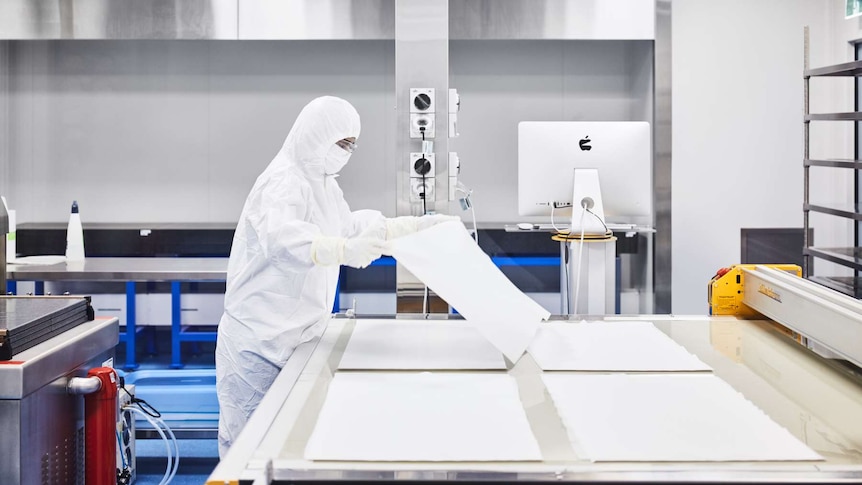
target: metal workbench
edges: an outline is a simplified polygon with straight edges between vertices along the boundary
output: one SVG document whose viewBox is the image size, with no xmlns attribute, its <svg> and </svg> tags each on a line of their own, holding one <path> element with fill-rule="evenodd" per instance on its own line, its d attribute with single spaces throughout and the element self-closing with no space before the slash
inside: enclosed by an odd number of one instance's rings
<svg viewBox="0 0 862 485">
<path fill-rule="evenodd" d="M 818 462 L 726 462 L 594 463 L 578 455 L 567 439 L 563 424 L 538 376 L 541 372 L 528 354 L 507 372 L 516 379 L 523 399 L 525 391 L 533 394 L 524 408 L 543 455 L 543 462 L 457 463 L 316 462 L 303 459 L 303 453 L 338 363 L 354 327 L 354 319 L 333 318 L 322 337 L 299 347 L 279 376 L 233 447 L 210 476 L 208 484 L 238 483 L 280 483 L 344 479 L 374 481 L 388 480 L 537 481 L 749 482 L 817 482 L 862 481 L 862 375 L 857 368 L 820 357 L 793 340 L 770 321 L 748 321 L 730 317 L 643 316 L 599 317 L 595 320 L 644 320 L 654 322 L 656 327 L 714 369 L 714 373 L 825 459 Z M 553 324 L 567 324 L 562 319 Z"/>
<path fill-rule="evenodd" d="M 39 265 L 7 264 L 7 277 L 12 285 L 18 281 L 79 281 L 126 282 L 126 333 L 120 337 L 126 342 L 126 361 L 123 367 L 129 371 L 137 368 L 136 355 L 136 339 L 137 333 L 135 299 L 136 295 L 135 282 L 169 282 L 171 286 L 171 308 L 172 350 L 171 367 L 176 368 L 182 367 L 180 348 L 182 342 L 216 341 L 216 332 L 184 332 L 181 323 L 181 282 L 224 282 L 226 278 L 228 258 L 86 258 L 83 262 Z M 36 294 L 41 294 L 43 286 L 38 286 Z"/>
<path fill-rule="evenodd" d="M 66 387 L 71 377 L 84 377 L 91 368 L 112 365 L 114 349 L 118 341 L 118 322 L 116 318 L 97 319 L 79 325 L 14 356 L 14 360 L 0 362 L 0 470 L 0 483 L 12 483 L 25 485 L 51 483 L 83 483 L 84 463 L 83 400 L 81 396 L 68 393 Z"/>
</svg>

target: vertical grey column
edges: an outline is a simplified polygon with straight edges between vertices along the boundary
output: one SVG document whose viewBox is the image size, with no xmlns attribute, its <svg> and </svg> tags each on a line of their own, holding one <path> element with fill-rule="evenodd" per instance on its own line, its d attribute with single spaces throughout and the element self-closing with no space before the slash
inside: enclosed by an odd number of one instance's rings
<svg viewBox="0 0 862 485">
<path fill-rule="evenodd" d="M 654 199 L 656 232 L 654 240 L 654 270 L 655 300 L 654 313 L 661 314 L 671 313 L 671 277 L 672 273 L 671 242 L 671 208 L 672 194 L 671 190 L 672 160 L 672 110 L 672 47 L 671 0 L 656 0 L 655 65 L 654 160 Z"/>
<path fill-rule="evenodd" d="M 10 138 L 9 122 L 10 110 L 9 77 L 10 66 L 9 51 L 9 41 L 0 41 L 0 195 L 7 195 L 12 186 L 9 181 L 10 169 L 9 152 Z M 8 231 L 8 216 L 4 206 L 0 202 L 0 294 L 6 295 L 6 235 Z"/>
<path fill-rule="evenodd" d="M 10 92 L 10 41 L 0 41 L 0 195 L 8 195 L 11 188 L 10 177 L 10 151 L 11 137 L 9 120 L 10 120 L 11 101 Z"/>
<path fill-rule="evenodd" d="M 411 100 L 409 94 L 411 88 L 435 88 L 435 127 L 436 135 L 433 139 L 435 160 L 435 188 L 433 198 L 426 200 L 426 210 L 442 212 L 448 207 L 448 92 L 449 67 L 448 63 L 449 43 L 448 0 L 396 0 L 395 5 L 395 56 L 396 142 L 395 163 L 397 168 L 397 191 L 396 212 L 398 216 L 421 215 L 423 209 L 421 201 L 411 201 L 410 175 L 411 171 L 410 153 L 422 152 L 422 140 L 410 138 L 410 122 Z M 424 286 L 399 264 L 396 271 L 397 312 L 401 313 L 421 311 Z M 448 307 L 438 299 L 432 299 L 428 306 L 434 311 L 448 311 Z"/>
</svg>

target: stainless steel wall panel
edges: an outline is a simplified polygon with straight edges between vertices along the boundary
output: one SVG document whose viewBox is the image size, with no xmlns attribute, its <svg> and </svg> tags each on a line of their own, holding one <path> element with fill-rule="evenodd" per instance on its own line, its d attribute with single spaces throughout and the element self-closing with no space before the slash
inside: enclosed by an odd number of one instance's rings
<svg viewBox="0 0 862 485">
<path fill-rule="evenodd" d="M 671 203 L 672 199 L 672 96 L 672 47 L 671 26 L 672 0 L 657 0 L 656 11 L 655 72 L 655 114 L 653 126 L 654 144 L 654 171 L 653 175 L 655 223 L 656 230 L 655 241 L 654 275 L 655 287 L 655 304 L 654 313 L 671 313 L 672 225 Z"/>
<path fill-rule="evenodd" d="M 436 99 L 435 123 L 436 127 L 436 137 L 432 139 L 434 146 L 436 173 L 435 197 L 439 204 L 432 200 L 427 201 L 427 210 L 444 212 L 448 204 L 448 97 L 449 77 L 448 0 L 401 0 L 396 7 L 397 20 L 395 50 L 396 147 L 395 158 L 398 169 L 398 201 L 396 209 L 398 215 L 421 215 L 421 204 L 409 201 L 409 153 L 422 151 L 421 139 L 410 139 L 410 88 L 434 88 Z"/>
<path fill-rule="evenodd" d="M 236 0 L 97 0 L 75 0 L 73 16 L 74 24 L 74 38 L 113 39 L 237 39 L 237 5 Z"/>
<path fill-rule="evenodd" d="M 0 5 L 0 38 L 7 39 L 237 39 L 237 0 L 23 0 L 4 0 Z"/>
<path fill-rule="evenodd" d="M 410 100 L 409 92 L 410 88 L 435 88 L 435 114 L 436 136 L 433 140 L 435 158 L 435 195 L 427 200 L 425 210 L 446 213 L 448 208 L 448 164 L 449 142 L 448 136 L 449 30 L 448 0 L 399 0 L 396 5 L 395 78 L 396 121 L 394 162 L 397 169 L 397 215 L 423 215 L 423 204 L 410 200 L 409 162 L 410 152 L 423 152 L 421 139 L 410 139 Z M 396 308 L 399 313 L 420 312 L 423 306 L 422 292 L 424 287 L 421 281 L 400 265 L 396 269 Z M 433 295 L 428 301 L 428 309 L 439 308 Z"/>
<path fill-rule="evenodd" d="M 517 199 L 517 128 L 520 121 L 652 121 L 652 41 L 629 41 L 493 40 L 451 40 L 450 45 L 450 86 L 458 89 L 462 99 L 462 108 L 458 118 L 461 137 L 449 141 L 462 160 L 461 181 L 473 191 L 480 223 L 547 222 L 547 218 L 518 216 Z M 653 224 L 652 219 L 639 222 Z"/>
<path fill-rule="evenodd" d="M 316 96 L 328 94 L 347 98 L 360 112 L 363 127 L 358 149 L 338 179 L 352 208 L 382 209 L 387 216 L 395 216 L 395 165 L 387 166 L 394 152 L 394 41 L 261 41 L 219 42 L 176 40 L 170 41 L 15 41 L 11 43 L 10 190 L 6 194 L 19 219 L 29 222 L 66 221 L 71 200 L 78 199 L 85 224 L 122 221 L 131 223 L 208 222 L 235 223 L 253 182 L 277 152 L 301 108 Z"/>
<path fill-rule="evenodd" d="M 61 20 L 60 3 L 68 3 L 55 0 L 5 0 L 0 3 L 0 38 L 7 39 L 53 39 L 60 38 L 60 24 Z"/>
<path fill-rule="evenodd" d="M 655 35 L 655 4 L 653 0 L 452 0 L 449 7 L 450 29 L 450 38 L 455 39 L 653 39 Z"/>
<path fill-rule="evenodd" d="M 5 195 L 9 193 L 10 187 L 9 177 L 10 163 L 10 148 L 11 144 L 9 118 L 10 120 L 10 76 L 9 41 L 0 41 L 0 194 Z"/>
<path fill-rule="evenodd" d="M 299 0 L 285 1 L 239 0 L 238 37 L 242 39 L 395 39 L 395 0 Z"/>
</svg>

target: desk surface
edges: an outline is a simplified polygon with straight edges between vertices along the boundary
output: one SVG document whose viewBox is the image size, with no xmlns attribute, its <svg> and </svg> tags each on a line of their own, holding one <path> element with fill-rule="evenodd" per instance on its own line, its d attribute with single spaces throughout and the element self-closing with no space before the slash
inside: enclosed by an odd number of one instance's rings
<svg viewBox="0 0 862 485">
<path fill-rule="evenodd" d="M 824 482 L 845 479 L 862 480 L 862 392 L 862 377 L 857 369 L 824 359 L 779 332 L 770 321 L 742 321 L 731 317 L 693 317 L 648 315 L 631 317 L 604 317 L 608 320 L 644 320 L 654 322 L 659 329 L 713 368 L 714 373 L 824 458 L 822 462 L 596 463 L 579 456 L 567 439 L 562 423 L 546 391 L 524 400 L 526 390 L 536 387 L 541 371 L 528 354 L 507 372 L 516 379 L 530 424 L 539 443 L 545 461 L 534 463 L 435 463 L 315 462 L 303 459 L 303 452 L 326 396 L 328 388 L 356 321 L 333 318 L 322 338 L 297 348 L 297 362 L 289 362 L 240 438 L 250 451 L 231 451 L 214 472 L 210 479 L 228 478 L 240 468 L 247 477 L 268 462 L 272 464 L 274 482 L 321 478 L 447 480 L 514 480 L 717 481 L 761 481 Z"/>
<path fill-rule="evenodd" d="M 66 262 L 49 265 L 31 265 L 7 264 L 7 278 L 11 280 L 32 281 L 66 281 L 70 280 L 83 281 L 225 281 L 227 272 L 228 258 L 186 258 L 173 257 L 169 258 L 86 258 L 83 262 L 73 263 Z"/>
</svg>

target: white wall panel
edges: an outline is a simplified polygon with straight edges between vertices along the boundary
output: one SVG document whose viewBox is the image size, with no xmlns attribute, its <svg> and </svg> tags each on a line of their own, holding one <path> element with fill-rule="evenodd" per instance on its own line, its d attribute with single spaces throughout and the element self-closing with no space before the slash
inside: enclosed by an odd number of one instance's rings
<svg viewBox="0 0 862 485">
<path fill-rule="evenodd" d="M 673 236 L 672 259 L 672 312 L 679 314 L 707 314 L 707 283 L 718 269 L 740 261 L 740 227 L 802 227 L 803 177 L 803 26 L 810 25 L 814 42 L 811 54 L 812 67 L 841 61 L 832 57 L 828 41 L 818 41 L 830 36 L 831 19 L 842 11 L 833 9 L 833 3 L 820 0 L 725 0 L 686 0 L 673 2 L 673 115 L 672 216 Z M 825 181 L 813 189 L 839 197 L 852 196 L 850 181 L 843 178 Z M 815 241 L 823 245 L 847 237 L 847 228 L 815 227 Z M 834 157 L 837 145 L 826 135 L 816 137 L 812 129 L 812 153 L 831 152 Z M 824 91 L 812 91 L 812 112 L 824 106 Z M 821 129 L 835 131 L 836 126 Z"/>
</svg>

